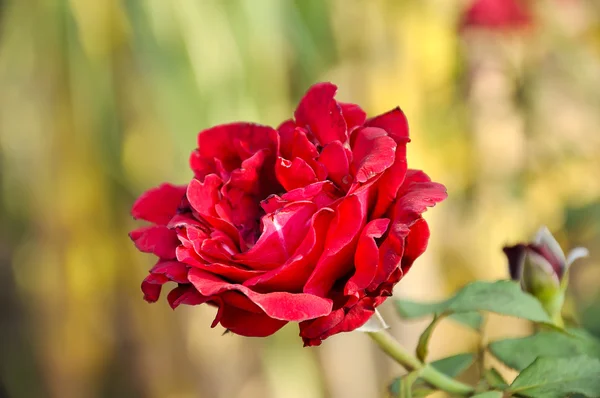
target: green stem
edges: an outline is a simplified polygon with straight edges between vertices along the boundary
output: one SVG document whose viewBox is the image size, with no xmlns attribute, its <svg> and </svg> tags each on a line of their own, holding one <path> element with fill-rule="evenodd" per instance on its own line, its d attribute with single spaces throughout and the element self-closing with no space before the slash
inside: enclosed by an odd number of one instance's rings
<svg viewBox="0 0 600 398">
<path fill-rule="evenodd" d="M 424 364 L 414 356 L 407 351 L 386 331 L 370 332 L 367 333 L 384 352 L 407 370 L 412 371 L 419 370 L 421 378 L 431 385 L 441 390 L 451 393 L 461 395 L 467 395 L 474 392 L 474 388 L 458 381 L 440 372 L 428 364 Z"/>
</svg>

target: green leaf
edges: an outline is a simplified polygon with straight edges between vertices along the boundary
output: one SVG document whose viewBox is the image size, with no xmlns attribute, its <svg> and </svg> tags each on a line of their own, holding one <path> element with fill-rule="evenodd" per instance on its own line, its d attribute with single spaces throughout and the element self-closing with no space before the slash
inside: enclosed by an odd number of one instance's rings
<svg viewBox="0 0 600 398">
<path fill-rule="evenodd" d="M 446 301 L 434 303 L 421 303 L 405 299 L 398 299 L 395 302 L 397 312 L 405 319 L 415 319 L 430 315 L 441 315 L 445 309 Z M 482 315 L 475 311 L 469 312 L 451 314 L 448 318 L 479 331 L 483 319 Z"/>
<path fill-rule="evenodd" d="M 523 396 L 535 398 L 563 398 L 571 394 L 578 393 L 590 397 L 598 397 L 600 393 L 600 360 L 583 355 L 569 358 L 538 358 L 518 375 L 511 385 L 509 391 Z"/>
<path fill-rule="evenodd" d="M 489 391 L 481 393 L 472 396 L 472 398 L 501 398 L 503 397 L 503 393 L 498 391 Z"/>
<path fill-rule="evenodd" d="M 434 367 L 434 368 L 450 377 L 455 378 L 469 367 L 473 362 L 475 358 L 475 353 L 463 353 L 438 360 L 429 364 Z M 434 390 L 429 387 L 422 379 L 419 379 L 413 383 L 413 398 L 420 397 L 424 397 L 433 392 Z M 388 388 L 391 395 L 395 397 L 399 396 L 403 383 L 402 378 L 395 378 Z"/>
<path fill-rule="evenodd" d="M 594 357 L 600 358 L 600 342 L 583 330 L 577 329 L 570 329 L 568 334 L 552 331 L 543 331 L 527 337 L 508 339 L 493 342 L 489 344 L 489 349 L 494 356 L 508 366 L 519 371 L 524 369 L 528 366 L 538 357 L 566 357 L 584 354 Z"/>
<path fill-rule="evenodd" d="M 435 361 L 430 364 L 434 368 L 452 378 L 456 377 L 464 371 L 474 362 L 475 358 L 475 353 L 462 353 Z"/>
<path fill-rule="evenodd" d="M 455 313 L 449 316 L 448 318 L 453 320 L 478 331 L 480 330 L 483 322 L 483 316 L 479 312 L 473 311 L 474 312 L 469 312 Z"/>
<path fill-rule="evenodd" d="M 534 322 L 551 324 L 551 320 L 538 301 L 532 296 L 522 291 L 519 285 L 513 281 L 499 281 L 493 282 L 477 281 L 467 285 L 446 301 L 435 303 L 418 303 L 401 300 L 396 301 L 396 307 L 399 313 L 406 318 L 415 318 L 430 314 L 455 313 L 461 313 L 477 311 L 488 311 L 530 320 Z"/>
<path fill-rule="evenodd" d="M 417 357 L 423 362 L 425 362 L 428 352 L 428 344 L 433 331 L 438 322 L 444 317 L 442 316 L 434 315 L 434 319 L 432 321 L 420 336 L 416 350 Z"/>
<path fill-rule="evenodd" d="M 395 303 L 397 312 L 405 319 L 414 319 L 419 318 L 433 314 L 441 314 L 445 309 L 446 301 L 439 302 L 433 303 L 421 303 L 405 299 L 399 299 L 395 301 Z"/>
<path fill-rule="evenodd" d="M 488 384 L 490 386 L 497 389 L 504 390 L 509 386 L 500 373 L 494 368 L 490 368 L 485 371 L 484 376 L 485 380 Z"/>
</svg>

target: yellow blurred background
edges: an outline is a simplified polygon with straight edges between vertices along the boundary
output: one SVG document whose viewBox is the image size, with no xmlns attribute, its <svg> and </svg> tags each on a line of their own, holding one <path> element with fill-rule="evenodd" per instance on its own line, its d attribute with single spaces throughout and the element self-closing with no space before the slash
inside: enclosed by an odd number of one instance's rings
<svg viewBox="0 0 600 398">
<path fill-rule="evenodd" d="M 412 141 L 409 147 L 409 167 L 421 168 L 448 187 L 450 198 L 427 214 L 433 234 L 429 249 L 395 291 L 398 295 L 421 299 L 441 299 L 469 280 L 507 278 L 501 245 L 526 239 L 542 224 L 548 225 L 565 248 L 585 244 L 593 254 L 574 268 L 567 306 L 572 317 L 600 335 L 600 3 L 594 0 L 530 0 L 535 21 L 527 30 L 493 32 L 480 29 L 458 32 L 458 22 L 467 0 L 0 0 L 0 355 L 0 397 L 304 398 L 384 397 L 386 382 L 403 371 L 378 353 L 366 336 L 356 333 L 334 336 L 317 348 L 303 348 L 295 324 L 269 338 L 255 339 L 223 334 L 222 328 L 209 329 L 215 310 L 206 306 L 170 309 L 165 300 L 151 306 L 143 301 L 139 286 L 154 258 L 137 252 L 126 235 L 135 225 L 128 212 L 137 194 L 164 181 L 185 182 L 192 176 L 186 163 L 198 131 L 216 124 L 244 120 L 274 125 L 291 116 L 299 97 L 314 82 L 328 80 L 339 85 L 338 100 L 361 104 L 372 116 L 400 105 L 410 120 Z M 432 359 L 474 348 L 478 339 L 459 327 L 443 324 L 433 337 Z M 400 322 L 387 302 L 381 311 L 392 326 L 391 332 L 411 348 L 425 324 Z M 489 337 L 522 334 L 523 324 L 493 317 L 488 324 Z"/>
</svg>

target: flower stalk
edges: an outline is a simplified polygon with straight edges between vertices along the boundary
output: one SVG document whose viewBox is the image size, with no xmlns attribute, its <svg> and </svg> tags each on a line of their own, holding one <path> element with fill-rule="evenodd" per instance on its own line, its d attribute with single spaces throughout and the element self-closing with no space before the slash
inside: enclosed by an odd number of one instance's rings
<svg viewBox="0 0 600 398">
<path fill-rule="evenodd" d="M 441 390 L 454 394 L 465 396 L 474 393 L 474 388 L 468 385 L 458 381 L 440 372 L 430 365 L 423 363 L 409 352 L 396 340 L 386 331 L 379 331 L 377 332 L 369 332 L 367 333 L 371 338 L 380 348 L 384 352 L 397 363 L 401 365 L 408 371 L 419 371 L 420 377 L 429 384 Z"/>
</svg>

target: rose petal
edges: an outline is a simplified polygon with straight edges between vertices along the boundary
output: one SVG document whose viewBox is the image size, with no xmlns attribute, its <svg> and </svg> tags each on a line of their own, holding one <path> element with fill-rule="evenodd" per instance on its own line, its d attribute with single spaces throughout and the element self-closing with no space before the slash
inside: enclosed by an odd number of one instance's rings
<svg viewBox="0 0 600 398">
<path fill-rule="evenodd" d="M 371 291 L 377 289 L 379 285 L 388 280 L 393 272 L 399 268 L 402 258 L 404 252 L 405 240 L 410 231 L 408 226 L 402 223 L 392 221 L 391 225 L 389 226 L 388 235 L 381 245 L 379 251 L 379 258 L 377 271 L 368 289 Z"/>
<path fill-rule="evenodd" d="M 265 337 L 273 334 L 287 324 L 287 321 L 272 318 L 265 314 L 248 312 L 235 307 L 223 304 L 219 321 L 224 328 L 238 335 L 250 337 Z"/>
<path fill-rule="evenodd" d="M 329 206 L 344 194 L 336 188 L 330 181 L 320 181 L 309 185 L 292 190 L 282 195 L 281 199 L 287 202 L 310 201 L 315 204 L 319 208 Z"/>
<path fill-rule="evenodd" d="M 350 175 L 349 161 L 346 154 L 346 150 L 340 141 L 333 141 L 324 147 L 320 155 L 319 160 L 325 167 L 328 174 L 328 178 L 336 184 L 341 190 L 347 191 L 354 178 Z"/>
<path fill-rule="evenodd" d="M 180 243 L 175 231 L 161 225 L 153 225 L 140 228 L 130 232 L 129 235 L 137 248 L 141 251 L 147 253 L 152 253 L 161 258 L 167 259 L 171 259 L 175 258 L 175 250 Z"/>
<path fill-rule="evenodd" d="M 358 182 L 363 183 L 375 176 L 382 173 L 394 163 L 397 144 L 383 129 L 372 127 L 368 127 L 359 130 L 356 134 L 356 138 L 352 147 L 354 162 L 356 169 L 355 177 Z"/>
<path fill-rule="evenodd" d="M 263 227 L 263 231 L 260 237 L 254 246 L 247 251 L 233 256 L 234 260 L 249 266 L 254 269 L 268 270 L 283 264 L 294 252 L 304 237 L 308 228 L 312 215 L 316 212 L 317 208 L 312 202 L 293 202 L 274 213 L 265 215 L 262 219 Z"/>
<path fill-rule="evenodd" d="M 201 181 L 197 179 L 192 179 L 187 188 L 187 193 L 186 195 L 193 209 L 202 215 L 217 216 L 215 209 L 215 205 L 220 201 L 220 192 L 219 190 L 223 182 L 220 177 L 215 174 L 209 174 Z"/>
<path fill-rule="evenodd" d="M 325 244 L 327 250 L 323 253 L 303 290 L 304 292 L 324 297 L 338 279 L 347 273 L 353 268 L 352 259 L 359 233 L 362 228 L 365 224 L 366 210 L 366 201 L 365 195 L 350 195 L 339 204 L 336 210 L 336 217 L 331 226 L 328 232 Z"/>
<path fill-rule="evenodd" d="M 156 302 L 159 299 L 162 287 L 162 285 L 170 281 L 165 275 L 159 274 L 149 274 L 143 281 L 141 285 L 141 289 L 144 294 L 144 300 L 150 303 Z"/>
<path fill-rule="evenodd" d="M 200 295 L 197 291 L 190 283 L 184 285 L 180 285 L 175 288 L 171 290 L 167 296 L 167 300 L 172 309 L 176 309 L 178 306 L 183 304 L 192 306 L 202 304 L 206 302 L 207 298 Z"/>
<path fill-rule="evenodd" d="M 347 140 L 346 123 L 343 117 L 341 109 L 334 97 L 337 90 L 336 86 L 330 83 L 319 83 L 312 86 L 307 92 L 300 102 L 295 112 L 296 124 L 301 127 L 306 127 L 312 133 L 322 146 L 336 140 L 344 142 Z"/>
<path fill-rule="evenodd" d="M 300 323 L 300 335 L 303 339 L 305 346 L 316 346 L 320 345 L 322 341 L 328 337 L 339 333 L 352 331 L 360 327 L 366 323 L 375 312 L 371 298 L 365 298 L 348 310 L 344 308 L 339 309 L 330 315 L 331 319 L 320 321 L 320 319 L 309 323 Z"/>
<path fill-rule="evenodd" d="M 313 215 L 310 227 L 305 237 L 292 257 L 291 256 L 285 264 L 279 267 L 254 278 L 250 279 L 243 283 L 246 287 L 251 287 L 258 291 L 264 291 L 275 290 L 291 292 L 302 292 L 302 288 L 314 269 L 316 263 L 323 250 L 327 231 L 332 220 L 335 214 L 333 210 L 326 208 L 322 208 Z"/>
<path fill-rule="evenodd" d="M 278 181 L 285 190 L 288 191 L 308 185 L 318 181 L 313 169 L 308 165 L 306 161 L 300 158 L 296 158 L 291 161 L 279 157 L 275 167 L 276 177 Z"/>
<path fill-rule="evenodd" d="M 403 183 L 407 172 L 406 146 L 406 142 L 399 142 L 395 154 L 395 159 L 393 165 L 384 172 L 381 178 L 378 182 L 378 186 L 377 201 L 374 209 L 371 215 L 372 218 L 378 218 L 384 215 L 388 210 L 397 196 L 399 189 Z"/>
<path fill-rule="evenodd" d="M 532 245 L 551 265 L 557 275 L 561 278 L 565 271 L 567 266 L 567 262 L 563 251 L 559 244 L 546 226 L 542 226 L 538 231 L 534 239 L 534 244 Z"/>
<path fill-rule="evenodd" d="M 150 273 L 163 275 L 171 281 L 178 283 L 188 283 L 187 273 L 188 267 L 184 264 L 178 261 L 170 260 L 167 261 L 161 260 L 150 270 Z"/>
<path fill-rule="evenodd" d="M 232 282 L 241 283 L 251 278 L 262 275 L 264 271 L 245 268 L 241 267 L 237 264 L 230 264 L 218 262 L 207 262 L 200 257 L 198 255 L 194 250 L 188 249 L 180 246 L 177 250 L 177 257 L 178 261 L 182 262 L 192 267 L 200 269 L 220 276 Z"/>
<path fill-rule="evenodd" d="M 313 143 L 309 140 L 305 131 L 299 127 L 294 130 L 293 138 L 291 156 L 289 159 L 293 159 L 299 157 L 307 161 L 316 158 L 319 154 L 317 149 Z"/>
<path fill-rule="evenodd" d="M 344 312 L 344 308 L 339 309 L 331 312 L 329 315 L 312 320 L 304 321 L 299 324 L 300 332 L 300 336 L 303 338 L 305 346 L 316 346 L 321 344 L 322 339 L 319 338 L 328 331 L 332 329 L 337 325 L 343 321 L 345 315 Z"/>
<path fill-rule="evenodd" d="M 388 112 L 370 119 L 366 121 L 365 126 L 381 128 L 387 132 L 390 137 L 399 144 L 409 142 L 409 130 L 407 118 L 400 108 L 397 107 Z"/>
<path fill-rule="evenodd" d="M 527 247 L 522 244 L 518 244 L 514 246 L 507 246 L 503 248 L 503 251 L 507 257 L 508 261 L 509 269 L 510 276 L 512 280 L 519 281 L 521 278 L 523 272 L 523 268 Z"/>
<path fill-rule="evenodd" d="M 207 296 L 215 296 L 228 291 L 237 291 L 243 294 L 263 311 L 268 317 L 285 321 L 301 321 L 315 318 L 329 314 L 331 311 L 332 304 L 331 300 L 318 297 L 310 294 L 298 293 L 277 292 L 261 294 L 239 284 L 231 284 L 223 280 L 219 276 L 194 268 L 189 271 L 189 280 L 202 295 Z"/>
<path fill-rule="evenodd" d="M 169 221 L 177 212 L 177 210 L 181 203 L 186 191 L 186 186 L 176 186 L 169 184 L 163 184 L 158 187 L 149 190 L 140 196 L 135 202 L 131 211 L 132 216 L 137 219 L 142 219 L 160 225 L 166 225 Z"/>
<path fill-rule="evenodd" d="M 408 170 L 405 180 L 398 192 L 398 198 L 392 212 L 391 218 L 396 221 L 411 225 L 415 219 L 419 218 L 422 213 L 426 211 L 427 207 L 431 207 L 447 198 L 446 188 L 441 184 L 430 182 L 429 177 L 421 171 L 417 170 Z"/>
<path fill-rule="evenodd" d="M 280 139 L 280 154 L 283 158 L 292 159 L 293 143 L 295 133 L 296 125 L 294 121 L 290 119 L 282 123 L 277 129 Z"/>
<path fill-rule="evenodd" d="M 390 220 L 388 219 L 376 219 L 369 222 L 363 229 L 359 238 L 354 258 L 354 262 L 356 270 L 354 274 L 345 285 L 345 295 L 354 295 L 360 290 L 366 289 L 370 285 L 374 278 L 378 268 L 379 258 L 379 249 L 376 240 L 382 237 L 387 230 Z"/>
<path fill-rule="evenodd" d="M 276 131 L 271 127 L 250 123 L 233 123 L 216 126 L 202 131 L 198 134 L 198 148 L 197 156 L 198 158 L 210 163 L 211 160 L 218 159 L 225 170 L 231 171 L 239 167 L 240 163 L 262 149 L 270 150 L 270 153 L 275 154 L 277 150 L 279 137 Z"/>
<path fill-rule="evenodd" d="M 410 226 L 410 230 L 408 235 L 405 239 L 404 251 L 401 263 L 401 267 L 404 275 L 408 272 L 415 260 L 425 252 L 428 244 L 430 233 L 428 225 L 424 218 L 420 218 L 415 223 Z"/>
<path fill-rule="evenodd" d="M 364 124 L 366 119 L 366 113 L 358 105 L 349 103 L 339 103 L 342 111 L 343 116 L 346 122 L 347 128 L 349 131 L 353 128 Z"/>
</svg>

